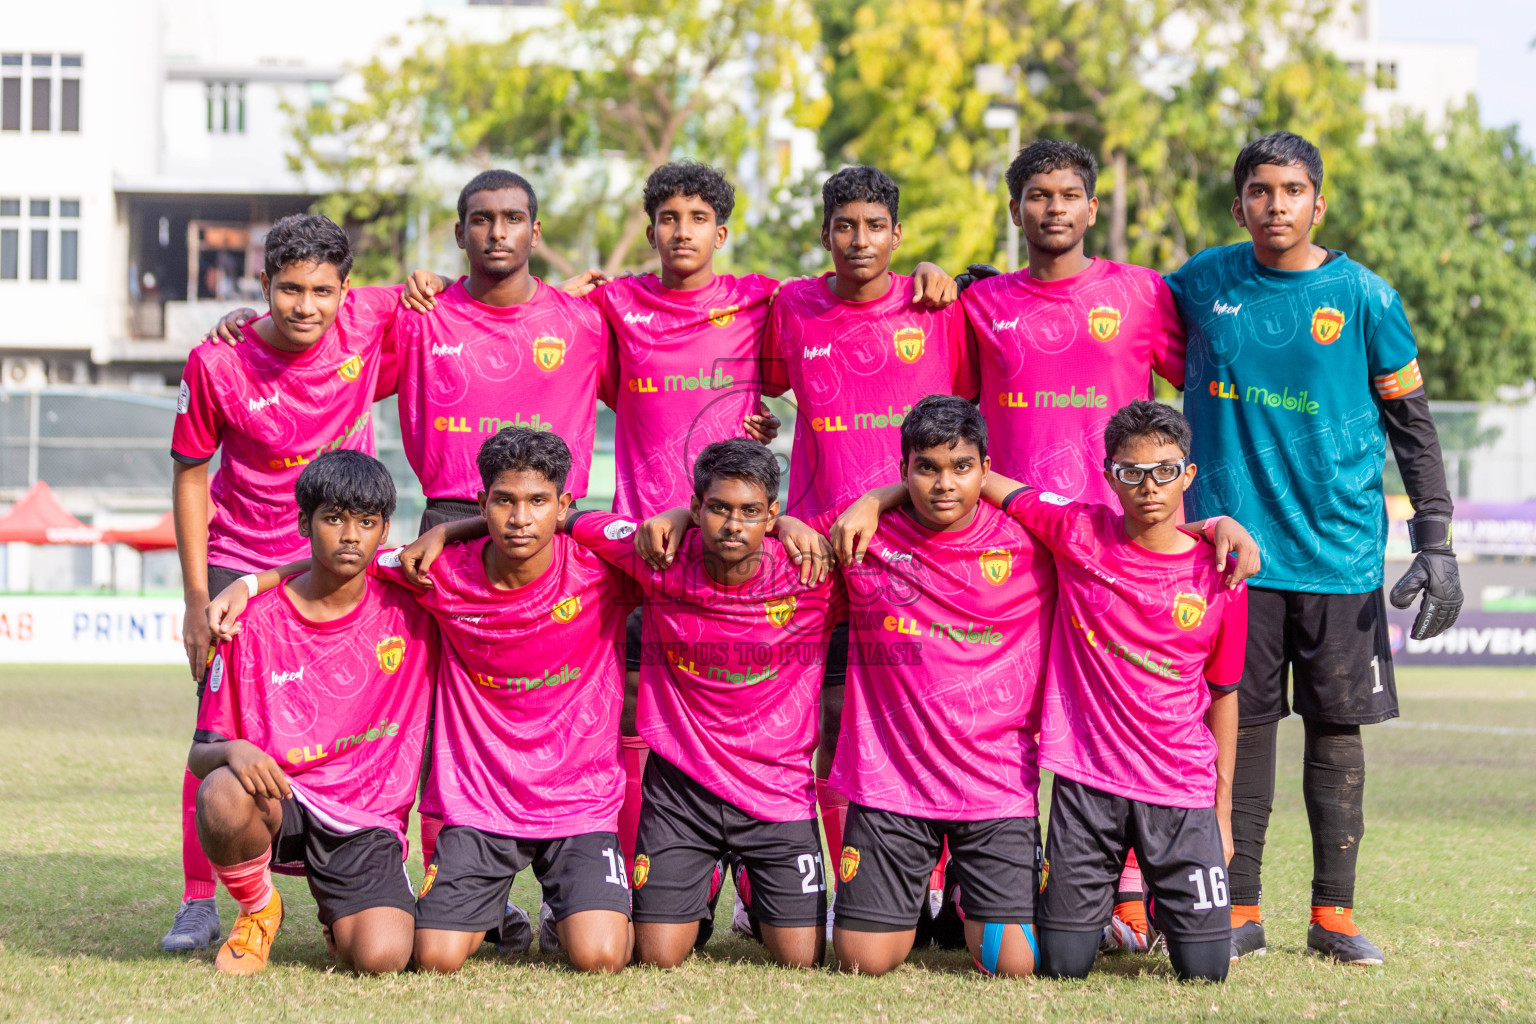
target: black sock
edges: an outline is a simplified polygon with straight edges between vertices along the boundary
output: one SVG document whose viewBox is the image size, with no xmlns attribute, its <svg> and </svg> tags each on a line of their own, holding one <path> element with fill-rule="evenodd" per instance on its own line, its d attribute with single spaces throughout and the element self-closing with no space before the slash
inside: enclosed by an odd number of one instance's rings
<svg viewBox="0 0 1536 1024">
<path fill-rule="evenodd" d="M 1364 831 L 1363 798 L 1365 771 L 1363 743 L 1358 725 L 1341 726 L 1307 721 L 1302 787 L 1313 839 L 1314 874 L 1312 886 L 1312 905 L 1352 907 L 1358 849 Z"/>
<path fill-rule="evenodd" d="M 1261 897 L 1261 864 L 1275 788 L 1277 721 L 1238 729 L 1232 800 L 1232 825 L 1234 853 L 1228 869 L 1231 903 L 1243 905 L 1258 905 Z"/>
<path fill-rule="evenodd" d="M 1042 927 L 1039 931 L 1040 959 L 1040 975 L 1054 978 L 1085 978 L 1091 971 L 1097 956 L 1100 932 L 1078 932 L 1060 931 Z"/>
<path fill-rule="evenodd" d="M 1230 964 L 1231 942 L 1229 938 L 1199 942 L 1187 942 L 1166 938 L 1169 957 L 1176 974 L 1180 980 L 1203 980 L 1220 983 L 1226 979 Z"/>
</svg>

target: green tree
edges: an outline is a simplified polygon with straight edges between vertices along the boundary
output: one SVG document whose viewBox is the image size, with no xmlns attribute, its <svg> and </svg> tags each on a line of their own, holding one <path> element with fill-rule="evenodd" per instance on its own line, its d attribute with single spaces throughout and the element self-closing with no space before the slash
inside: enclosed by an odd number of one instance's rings
<svg viewBox="0 0 1536 1024">
<path fill-rule="evenodd" d="M 422 41 L 406 53 L 375 59 L 362 69 L 363 94 L 301 112 L 295 126 L 294 168 L 314 171 L 334 186 L 321 208 L 367 225 L 362 265 L 369 274 L 391 278 L 405 268 L 398 242 L 423 222 L 441 232 L 453 216 L 443 199 L 442 169 L 515 165 L 541 192 L 546 241 L 535 253 L 557 273 L 566 274 L 591 261 L 611 271 L 643 264 L 644 215 L 637 186 L 651 169 L 671 159 L 692 156 L 731 170 L 764 130 L 770 105 L 788 98 L 787 117 L 815 126 L 827 104 L 809 96 L 807 51 L 817 38 L 816 22 L 804 3 L 760 0 L 720 4 L 704 0 L 568 0 L 557 24 L 488 41 L 452 37 L 441 21 L 425 21 Z"/>
<path fill-rule="evenodd" d="M 1410 117 L 1380 129 L 1361 166 L 1345 176 L 1330 171 L 1324 190 L 1331 204 L 1318 241 L 1343 250 L 1381 276 L 1400 293 L 1417 339 L 1427 389 L 1433 398 L 1487 400 L 1499 385 L 1519 384 L 1536 375 L 1536 169 L 1531 152 L 1520 144 L 1514 128 L 1483 128 L 1475 102 L 1470 102 L 1432 130 L 1422 117 Z"/>
</svg>

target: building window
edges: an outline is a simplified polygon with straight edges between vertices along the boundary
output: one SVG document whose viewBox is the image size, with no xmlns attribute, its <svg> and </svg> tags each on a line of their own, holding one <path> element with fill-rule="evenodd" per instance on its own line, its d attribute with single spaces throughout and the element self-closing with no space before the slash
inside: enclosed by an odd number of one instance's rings
<svg viewBox="0 0 1536 1024">
<path fill-rule="evenodd" d="M 207 82 L 206 87 L 206 122 L 208 132 L 218 134 L 243 134 L 245 130 L 245 84 L 237 82 Z"/>
<path fill-rule="evenodd" d="M 61 199 L 59 207 L 59 215 L 64 218 L 78 218 L 80 214 L 80 200 L 76 199 Z"/>
<path fill-rule="evenodd" d="M 47 218 L 50 214 L 51 202 L 47 199 L 31 199 L 29 202 L 29 216 L 36 218 Z"/>
<path fill-rule="evenodd" d="M 61 82 L 60 100 L 61 104 L 60 121 L 60 130 L 66 132 L 80 132 L 80 80 L 76 78 L 63 78 Z"/>
<path fill-rule="evenodd" d="M 35 229 L 30 232 L 31 249 L 30 280 L 48 280 L 48 231 L 44 229 Z"/>
<path fill-rule="evenodd" d="M 1397 86 L 1397 62 L 1378 62 L 1376 67 L 1375 84 L 1378 89 L 1385 91 L 1395 90 Z"/>
<path fill-rule="evenodd" d="M 59 276 L 61 280 L 70 281 L 78 280 L 78 231 L 73 229 L 65 229 L 60 232 L 60 265 Z"/>
<path fill-rule="evenodd" d="M 18 72 L 16 77 L 7 76 L 0 80 L 0 130 L 9 131 L 21 131 L 22 82 Z M 0 54 L 0 67 L 6 68 L 22 66 L 22 55 L 18 53 Z"/>
<path fill-rule="evenodd" d="M 0 216 L 11 217 L 15 217 L 20 216 L 20 198 L 0 198 Z"/>
<path fill-rule="evenodd" d="M 32 77 L 32 111 L 31 130 L 35 132 L 45 132 L 50 130 L 51 98 L 52 79 L 45 77 Z"/>
<path fill-rule="evenodd" d="M 17 280 L 19 271 L 19 230 L 11 228 L 0 229 L 0 280 Z"/>
</svg>

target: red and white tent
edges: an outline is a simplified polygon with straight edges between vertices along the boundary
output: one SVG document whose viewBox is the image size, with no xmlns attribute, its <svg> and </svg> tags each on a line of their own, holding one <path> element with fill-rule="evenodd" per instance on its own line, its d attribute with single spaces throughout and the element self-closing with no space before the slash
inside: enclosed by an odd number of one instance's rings
<svg viewBox="0 0 1536 1024">
<path fill-rule="evenodd" d="M 62 508 L 45 481 L 37 481 L 7 514 L 0 518 L 0 543 L 15 542 L 34 544 L 97 544 L 105 540 L 103 531 L 86 525 Z"/>
</svg>

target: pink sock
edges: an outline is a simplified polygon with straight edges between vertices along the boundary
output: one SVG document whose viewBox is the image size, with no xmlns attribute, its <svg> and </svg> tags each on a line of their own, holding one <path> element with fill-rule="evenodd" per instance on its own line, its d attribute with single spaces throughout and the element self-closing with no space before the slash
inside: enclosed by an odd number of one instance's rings
<svg viewBox="0 0 1536 1024">
<path fill-rule="evenodd" d="M 1128 853 L 1118 887 L 1118 892 L 1127 893 L 1145 893 L 1144 880 L 1135 853 L 1132 851 Z"/>
<path fill-rule="evenodd" d="M 228 866 L 214 866 L 213 870 L 224 884 L 231 897 L 235 899 L 244 913 L 256 913 L 267 906 L 273 895 L 270 866 L 271 851 L 269 847 L 258 856 L 242 863 Z"/>
<path fill-rule="evenodd" d="M 181 797 L 182 853 L 184 880 L 183 900 L 215 898 L 216 886 L 213 867 L 202 850 L 196 826 L 196 795 L 201 782 L 188 769 L 184 774 Z"/>
<path fill-rule="evenodd" d="M 843 846 L 848 804 L 847 799 L 831 787 L 826 780 L 818 778 L 815 782 L 816 798 L 821 810 L 821 818 L 829 852 L 832 862 L 832 868 L 829 873 L 834 883 L 835 888 Z"/>
<path fill-rule="evenodd" d="M 635 846 L 641 802 L 641 786 L 644 768 L 651 749 L 640 736 L 622 736 L 622 749 L 625 774 L 625 789 L 618 822 L 618 834 L 621 847 L 631 877 L 633 878 Z"/>
<path fill-rule="evenodd" d="M 430 866 L 438 836 L 444 826 L 443 818 L 439 815 L 432 815 L 422 812 L 420 816 L 420 828 L 423 862 L 424 869 Z"/>
<path fill-rule="evenodd" d="M 930 874 L 929 891 L 942 891 L 944 887 L 945 871 L 949 857 L 949 852 L 946 838 L 938 861 Z"/>
</svg>

